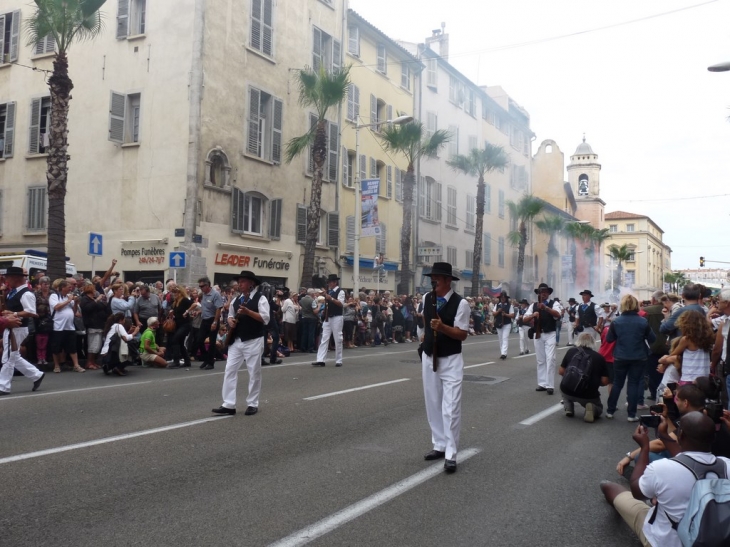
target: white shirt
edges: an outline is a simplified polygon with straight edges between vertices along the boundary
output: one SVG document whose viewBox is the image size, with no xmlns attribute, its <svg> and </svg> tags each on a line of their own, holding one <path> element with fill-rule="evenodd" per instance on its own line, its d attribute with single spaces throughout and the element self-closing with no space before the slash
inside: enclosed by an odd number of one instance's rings
<svg viewBox="0 0 730 547">
<path fill-rule="evenodd" d="M 133 335 L 128 334 L 121 323 L 114 323 L 107 334 L 100 354 L 104 355 L 109 352 L 109 347 L 110 341 L 112 337 L 115 333 L 119 335 L 119 337 L 127 342 L 129 342 L 133 339 Z"/>
<path fill-rule="evenodd" d="M 66 305 L 59 309 L 54 311 L 54 307 L 60 303 L 73 299 L 73 294 L 69 293 L 66 298 L 63 298 L 58 294 L 54 292 L 49 296 L 49 304 L 50 310 L 53 315 L 54 331 L 75 331 L 74 321 L 75 311 L 75 303 L 68 305 Z"/>
<path fill-rule="evenodd" d="M 648 523 L 654 513 L 653 507 L 648 513 L 643 528 L 644 535 L 651 545 L 659 547 L 682 547 L 678 534 L 672 527 L 667 515 L 675 522 L 679 522 L 684 515 L 688 505 L 691 491 L 695 483 L 695 478 L 692 472 L 683 465 L 668 458 L 654 461 L 646 469 L 639 481 L 640 491 L 648 498 L 657 498 L 658 509 L 656 519 L 652 525 Z M 683 452 L 698 462 L 709 463 L 714 462 L 715 456 L 709 453 L 701 452 Z M 730 459 L 722 458 L 729 470 L 730 470 Z"/>
<path fill-rule="evenodd" d="M 299 306 L 294 304 L 290 298 L 285 300 L 282 307 L 283 317 L 283 322 L 288 323 L 296 323 Z"/>
<path fill-rule="evenodd" d="M 270 306 L 267 298 L 258 298 L 258 312 L 262 317 L 264 325 L 268 325 L 270 317 Z M 235 318 L 237 310 L 237 306 L 240 299 L 240 294 L 238 298 L 232 299 L 229 309 L 229 318 Z M 249 298 L 253 298 L 259 290 L 255 289 L 250 293 Z"/>
<path fill-rule="evenodd" d="M 20 301 L 24 311 L 34 314 L 37 314 L 36 309 L 36 298 L 34 292 L 31 290 L 27 290 L 21 297 Z"/>
<path fill-rule="evenodd" d="M 456 314 L 454 322 L 454 327 L 466 332 L 469 332 L 469 322 L 471 309 L 468 302 L 465 298 L 460 301 Z M 453 288 L 443 297 L 448 302 L 451 297 L 454 293 Z"/>
<path fill-rule="evenodd" d="M 538 302 L 531 304 L 527 311 L 526 310 L 526 315 L 530 315 L 535 313 L 537 312 L 537 308 L 535 307 L 540 303 Z M 552 309 L 562 314 L 563 310 L 563 308 L 559 302 L 554 300 L 553 304 Z M 556 317 L 556 321 L 558 320 Z"/>
</svg>

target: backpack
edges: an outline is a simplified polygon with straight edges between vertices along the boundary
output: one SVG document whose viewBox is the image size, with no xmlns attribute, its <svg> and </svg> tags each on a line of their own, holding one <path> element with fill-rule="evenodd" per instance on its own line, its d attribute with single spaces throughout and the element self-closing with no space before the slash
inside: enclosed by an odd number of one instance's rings
<svg viewBox="0 0 730 547">
<path fill-rule="evenodd" d="M 671 522 L 673 527 L 677 532 L 684 547 L 711 547 L 728 545 L 730 541 L 730 481 L 725 463 L 717 457 L 713 464 L 703 464 L 684 454 L 680 454 L 672 459 L 683 465 L 693 473 L 697 479 L 692 489 L 688 506 L 684 515 L 678 523 Z M 706 474 L 712 472 L 720 478 L 714 479 L 706 479 Z"/>
<path fill-rule="evenodd" d="M 561 391 L 576 394 L 580 394 L 586 392 L 589 386 L 592 369 L 592 360 L 590 354 L 581 347 L 579 347 L 569 363 L 563 376 L 560 386 Z"/>
</svg>

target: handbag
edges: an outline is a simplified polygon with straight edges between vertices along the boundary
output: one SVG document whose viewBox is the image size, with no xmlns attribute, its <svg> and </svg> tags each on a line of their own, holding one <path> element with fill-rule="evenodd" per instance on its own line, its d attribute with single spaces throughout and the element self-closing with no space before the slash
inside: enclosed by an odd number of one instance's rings
<svg viewBox="0 0 730 547">
<path fill-rule="evenodd" d="M 530 327 L 528 330 L 528 331 L 527 335 L 529 339 L 534 339 L 535 331 L 534 332 L 534 327 Z"/>
<path fill-rule="evenodd" d="M 175 316 L 170 315 L 164 322 L 162 327 L 164 332 L 168 333 L 169 334 L 174 333 L 176 329 L 176 323 L 174 317 Z"/>
<path fill-rule="evenodd" d="M 36 327 L 36 334 L 50 334 L 53 330 L 53 315 L 49 314 L 43 317 L 35 319 Z"/>
<path fill-rule="evenodd" d="M 126 341 L 120 338 L 119 345 L 118 356 L 120 362 L 126 362 L 129 358 L 129 349 L 128 345 Z"/>
</svg>

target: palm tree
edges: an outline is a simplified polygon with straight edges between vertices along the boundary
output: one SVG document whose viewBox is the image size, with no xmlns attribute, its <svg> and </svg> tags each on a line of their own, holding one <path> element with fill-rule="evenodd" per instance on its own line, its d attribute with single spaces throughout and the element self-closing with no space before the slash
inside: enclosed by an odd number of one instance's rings
<svg viewBox="0 0 730 547">
<path fill-rule="evenodd" d="M 617 262 L 617 267 L 615 279 L 615 287 L 623 285 L 623 263 L 629 259 L 634 254 L 634 250 L 628 247 L 628 244 L 624 244 L 620 246 L 615 245 L 611 245 L 608 249 L 610 257 Z"/>
<path fill-rule="evenodd" d="M 99 10 L 107 0 L 35 0 L 36 9 L 26 23 L 27 44 L 33 46 L 49 35 L 53 37 L 57 51 L 54 58 L 52 74 L 48 80 L 51 105 L 51 118 L 49 130 L 49 146 L 47 150 L 48 216 L 47 230 L 48 236 L 48 250 L 47 273 L 53 279 L 65 276 L 65 238 L 66 234 L 65 215 L 65 201 L 68 177 L 68 116 L 73 84 L 68 73 L 69 64 L 68 51 L 73 42 L 95 39 L 103 30 L 103 22 Z"/>
<path fill-rule="evenodd" d="M 346 96 L 349 84 L 349 67 L 336 71 L 329 72 L 322 66 L 317 72 L 308 67 L 298 72 L 299 104 L 304 108 L 311 108 L 316 111 L 317 121 L 305 134 L 290 140 L 287 144 L 286 161 L 290 162 L 305 151 L 310 150 L 313 164 L 313 172 L 310 202 L 307 214 L 307 224 L 305 249 L 300 286 L 310 286 L 314 272 L 315 249 L 320 227 L 320 213 L 323 175 L 323 168 L 327 154 L 327 128 L 326 116 L 327 112 L 341 103 Z"/>
<path fill-rule="evenodd" d="M 403 223 L 401 233 L 401 275 L 400 282 L 397 288 L 398 294 L 410 294 L 409 288 L 412 275 L 410 267 L 413 197 L 415 181 L 414 166 L 423 157 L 432 158 L 436 156 L 441 147 L 449 141 L 450 135 L 447 131 L 437 130 L 430 137 L 426 136 L 423 124 L 416 120 L 403 124 L 386 126 L 381 131 L 381 136 L 386 152 L 394 152 L 403 154 L 408 162 L 408 166 L 405 178 L 403 182 Z"/>
<path fill-rule="evenodd" d="M 690 280 L 686 278 L 685 274 L 682 272 L 676 271 L 678 272 L 669 272 L 665 273 L 664 278 L 664 282 L 670 284 L 671 289 L 674 293 L 678 293 Z"/>
<path fill-rule="evenodd" d="M 567 225 L 569 225 L 564 217 L 553 215 L 548 215 L 535 222 L 535 226 L 542 232 L 549 236 L 547 253 L 548 257 L 547 264 L 547 276 L 548 282 L 552 287 L 556 282 L 554 272 L 554 258 L 559 255 L 559 250 L 556 244 L 556 240 L 560 233 L 564 231 Z"/>
<path fill-rule="evenodd" d="M 475 235 L 473 257 L 471 296 L 475 297 L 479 295 L 479 277 L 482 260 L 482 240 L 485 199 L 485 175 L 495 170 L 503 172 L 509 161 L 509 157 L 502 147 L 486 143 L 484 149 L 473 148 L 468 155 L 457 155 L 446 163 L 455 170 L 471 176 L 478 177 L 477 187 Z"/>
<path fill-rule="evenodd" d="M 512 246 L 518 248 L 516 295 L 518 299 L 522 298 L 522 284 L 524 269 L 524 265 L 525 251 L 528 240 L 528 225 L 544 210 L 544 202 L 538 198 L 531 195 L 525 195 L 516 203 L 510 200 L 507 204 L 510 211 L 510 215 L 517 226 L 517 230 L 512 231 L 508 234 L 507 239 Z"/>
</svg>

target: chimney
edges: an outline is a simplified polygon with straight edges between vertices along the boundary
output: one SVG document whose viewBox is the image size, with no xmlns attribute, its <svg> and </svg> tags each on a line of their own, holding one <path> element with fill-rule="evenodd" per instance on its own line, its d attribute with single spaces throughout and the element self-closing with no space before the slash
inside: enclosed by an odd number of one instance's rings
<svg viewBox="0 0 730 547">
<path fill-rule="evenodd" d="M 441 28 L 432 30 L 432 36 L 426 38 L 424 43 L 429 47 L 434 43 L 438 43 L 439 47 L 437 52 L 442 59 L 448 60 L 449 52 L 449 35 L 445 33 L 445 22 L 441 22 Z"/>
</svg>

